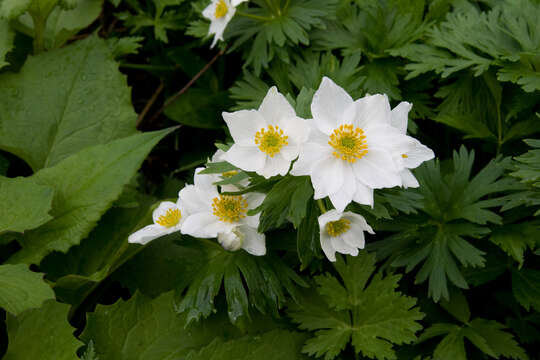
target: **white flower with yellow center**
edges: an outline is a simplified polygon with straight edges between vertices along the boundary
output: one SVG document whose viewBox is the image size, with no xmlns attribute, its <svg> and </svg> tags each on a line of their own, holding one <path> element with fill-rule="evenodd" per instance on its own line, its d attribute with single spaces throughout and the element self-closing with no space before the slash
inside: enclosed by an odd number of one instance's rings
<svg viewBox="0 0 540 360">
<path fill-rule="evenodd" d="M 284 96 L 278 92 L 276 87 L 271 87 L 263 100 L 258 110 L 243 110 L 230 113 L 223 112 L 223 117 L 235 142 L 225 154 L 225 160 L 244 171 L 253 171 L 267 178 L 277 175 L 286 175 L 292 161 L 298 157 L 301 145 L 307 140 L 309 132 L 307 121 L 296 116 L 295 111 Z"/>
<path fill-rule="evenodd" d="M 153 220 L 154 224 L 149 225 L 135 232 L 128 237 L 128 243 L 134 243 L 145 244 L 159 237 L 175 232 L 180 231 L 183 223 L 188 213 L 180 206 L 180 202 L 175 203 L 168 201 L 166 201 L 161 203 L 153 212 Z"/>
<path fill-rule="evenodd" d="M 212 157 L 210 161 L 211 163 L 227 161 L 225 159 L 225 152 L 219 148 Z M 232 170 L 222 173 L 217 176 L 214 182 L 216 182 L 230 178 L 238 174 L 238 170 Z M 220 185 L 221 191 L 224 192 L 235 192 L 240 190 L 240 188 L 233 184 L 228 184 L 224 185 Z M 244 179 L 239 181 L 238 185 L 243 188 L 249 184 L 249 178 Z"/>
<path fill-rule="evenodd" d="M 318 221 L 320 229 L 320 241 L 323 251 L 328 259 L 333 262 L 336 261 L 335 252 L 357 256 L 358 254 L 358 249 L 363 249 L 365 245 L 364 231 L 374 234 L 373 230 L 362 216 L 351 212 L 340 212 L 336 210 L 331 210 L 318 217 Z"/>
<path fill-rule="evenodd" d="M 202 12 L 203 16 L 211 21 L 209 29 L 209 34 L 215 34 L 211 47 L 212 49 L 219 39 L 223 41 L 223 33 L 227 25 L 234 15 L 236 11 L 236 7 L 243 2 L 248 0 L 213 0 Z"/>
<path fill-rule="evenodd" d="M 296 176 L 309 175 L 315 191 L 314 198 L 319 199 L 328 196 L 337 210 L 342 211 L 352 200 L 361 204 L 373 205 L 373 189 L 398 186 L 402 185 L 399 166 L 393 158 L 393 153 L 407 153 L 413 146 L 411 139 L 391 126 L 391 111 L 389 101 L 385 95 L 366 96 L 354 102 L 347 92 L 325 76 L 315 94 L 311 106 L 313 119 L 309 138 L 302 148 L 299 158 L 294 164 L 291 173 Z"/>
<path fill-rule="evenodd" d="M 414 145 L 411 149 L 403 153 L 395 153 L 394 155 L 396 162 L 400 163 L 402 168 L 403 168 L 400 173 L 403 187 L 416 187 L 420 186 L 413 174 L 409 169 L 414 169 L 424 162 L 434 158 L 434 154 L 432 150 L 415 139 L 410 137 Z M 408 114 L 413 105 L 407 102 L 401 102 L 391 111 L 391 125 L 395 128 L 402 134 L 407 134 Z"/>
<path fill-rule="evenodd" d="M 180 191 L 179 198 L 189 215 L 182 226 L 182 233 L 201 238 L 216 238 L 225 249 L 235 251 L 241 248 L 253 255 L 262 255 L 266 254 L 265 235 L 257 232 L 260 214 L 252 216 L 247 215 L 248 210 L 259 206 L 265 198 L 263 194 L 253 193 L 242 195 L 223 195 L 218 192 L 217 187 L 213 184 L 218 176 L 199 174 L 204 168 L 198 168 L 195 173 L 194 180 L 194 185 L 188 185 Z"/>
</svg>

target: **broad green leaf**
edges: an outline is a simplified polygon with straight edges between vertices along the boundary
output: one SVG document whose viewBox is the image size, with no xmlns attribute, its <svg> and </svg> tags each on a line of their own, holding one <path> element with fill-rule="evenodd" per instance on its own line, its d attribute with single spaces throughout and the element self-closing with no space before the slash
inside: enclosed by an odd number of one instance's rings
<svg viewBox="0 0 540 360">
<path fill-rule="evenodd" d="M 221 112 L 225 109 L 230 107 L 231 103 L 225 91 L 213 93 L 210 89 L 191 88 L 169 105 L 165 110 L 165 115 L 171 119 L 181 124 L 197 128 L 218 129 L 226 125 L 221 116 Z"/>
<path fill-rule="evenodd" d="M 56 298 L 53 290 L 47 285 L 43 279 L 43 273 L 36 273 L 29 270 L 27 265 L 22 264 L 14 265 L 5 264 L 7 265 L 0 265 L 0 308 L 4 308 L 8 312 L 12 314 L 17 315 L 26 310 L 33 308 L 39 308 L 44 301 Z"/>
<path fill-rule="evenodd" d="M 2 199 L 0 209 L 0 234 L 7 231 L 20 232 L 27 230 L 33 229 L 49 221 L 53 217 L 48 213 L 51 209 L 54 190 L 52 186 L 41 184 L 33 178 L 7 178 L 0 175 L 0 198 Z"/>
<path fill-rule="evenodd" d="M 303 342 L 306 336 L 300 333 L 283 330 L 274 330 L 255 336 L 246 336 L 236 339 L 228 341 L 223 341 L 219 339 L 214 340 L 207 346 L 198 351 L 194 350 L 187 355 L 185 360 L 249 360 L 253 359 L 262 360 L 281 360 L 285 359 L 289 360 L 308 359 L 300 351 Z"/>
<path fill-rule="evenodd" d="M 0 149 L 13 153 L 27 162 L 34 171 L 57 164 L 62 160 L 88 146 L 107 143 L 115 139 L 127 136 L 135 133 L 135 114 L 131 106 L 130 93 L 125 77 L 120 72 L 105 41 L 93 36 L 57 50 L 30 57 L 19 73 L 15 74 L 8 73 L 0 75 Z"/>
<path fill-rule="evenodd" d="M 301 268 L 304 269 L 311 263 L 311 261 L 321 253 L 320 236 L 318 222 L 318 216 L 321 215 L 315 200 L 308 201 L 306 215 L 299 225 L 297 232 L 297 248 L 298 256 L 301 262 Z"/>
<path fill-rule="evenodd" d="M 5 19 L 9 20 L 13 19 L 17 17 L 27 10 L 33 0 L 0 0 L 0 19 Z"/>
<path fill-rule="evenodd" d="M 29 310 L 22 313 L 16 317 L 12 316 L 8 316 L 7 323 L 8 339 L 9 338 L 8 350 L 3 359 L 6 360 L 26 360 L 30 359 L 53 360 L 72 360 L 77 358 L 76 351 L 82 344 L 72 333 L 76 330 L 71 327 L 67 320 L 67 315 L 70 305 L 59 303 L 53 300 L 48 300 L 41 308 Z"/>
<path fill-rule="evenodd" d="M 540 311 L 540 271 L 536 270 L 523 268 L 519 270 L 512 269 L 512 290 L 515 297 L 520 304 L 528 311 L 533 307 L 536 311 Z"/>
<path fill-rule="evenodd" d="M 43 226 L 26 233 L 20 241 L 23 248 L 10 259 L 11 262 L 38 263 L 49 253 L 55 250 L 65 252 L 72 246 L 79 244 L 80 240 L 86 236 L 95 225 L 101 216 L 112 204 L 122 191 L 123 187 L 135 174 L 144 159 L 155 144 L 168 133 L 170 129 L 160 131 L 138 134 L 103 145 L 98 145 L 85 149 L 50 168 L 43 169 L 33 176 L 37 182 L 56 188 L 51 213 L 54 219 Z"/>
<path fill-rule="evenodd" d="M 186 328 L 186 318 L 177 314 L 175 310 L 174 297 L 172 293 L 166 293 L 154 299 L 136 293 L 132 298 L 127 301 L 121 300 L 112 305 L 98 305 L 95 312 L 88 314 L 87 325 L 80 338 L 87 343 L 93 341 L 96 355 L 102 360 L 145 360 L 168 359 L 183 359 L 192 350 L 199 349 L 218 337 L 238 336 L 238 331 L 229 324 L 226 318 L 219 316 L 214 316 L 199 324 Z"/>
<path fill-rule="evenodd" d="M 10 27 L 9 22 L 5 20 L 0 17 L 0 69 L 5 66 L 9 64 L 9 63 L 5 61 L 5 56 L 13 47 L 14 36 L 15 34 Z M 1 2 L 0 5 L 1 7 Z"/>
<path fill-rule="evenodd" d="M 414 342 L 416 338 L 415 333 L 423 327 L 418 323 L 424 316 L 415 305 L 417 299 L 405 296 L 396 291 L 401 276 L 395 275 L 382 276 L 380 272 L 375 274 L 375 257 L 364 252 L 355 257 L 347 257 L 346 263 L 340 256 L 334 266 L 342 282 L 330 274 L 315 276 L 320 299 L 315 300 L 313 295 L 303 298 L 298 305 L 291 305 L 289 313 L 293 320 L 298 323 L 300 328 L 315 331 L 315 336 L 306 342 L 303 352 L 320 357 L 324 355 L 326 360 L 334 359 L 349 341 L 357 354 L 376 359 L 397 359 L 392 346 Z"/>
</svg>

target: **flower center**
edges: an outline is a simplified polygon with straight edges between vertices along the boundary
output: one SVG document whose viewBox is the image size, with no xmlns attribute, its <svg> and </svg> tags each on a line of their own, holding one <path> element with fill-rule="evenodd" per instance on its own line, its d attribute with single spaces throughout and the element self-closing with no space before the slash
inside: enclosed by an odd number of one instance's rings
<svg viewBox="0 0 540 360">
<path fill-rule="evenodd" d="M 271 157 L 280 152 L 281 148 L 286 145 L 288 145 L 288 136 L 285 136 L 283 130 L 277 126 L 269 125 L 267 129 L 263 128 L 255 134 L 255 143 L 261 151 L 267 154 Z"/>
<path fill-rule="evenodd" d="M 407 158 L 409 157 L 405 154 L 400 155 L 403 157 L 401 158 Z"/>
<path fill-rule="evenodd" d="M 220 197 L 215 197 L 212 204 L 213 214 L 217 217 L 222 221 L 232 223 L 246 217 L 247 209 L 248 205 L 246 200 L 241 196 L 218 195 Z"/>
<path fill-rule="evenodd" d="M 218 19 L 223 17 L 228 13 L 228 9 L 227 5 L 224 0 L 219 0 L 219 1 L 216 6 L 215 11 L 215 18 Z"/>
<path fill-rule="evenodd" d="M 163 215 L 159 216 L 158 220 L 155 222 L 158 224 L 165 227 L 172 227 L 178 224 L 181 218 L 181 211 L 177 208 L 171 208 L 167 210 L 167 212 Z"/>
<path fill-rule="evenodd" d="M 238 171 L 236 170 L 230 170 L 232 171 L 228 171 L 221 174 L 223 178 L 230 178 L 238 174 Z"/>
<path fill-rule="evenodd" d="M 368 153 L 367 144 L 365 140 L 366 137 L 362 129 L 351 125 L 340 125 L 339 128 L 335 129 L 331 135 L 328 144 L 332 146 L 335 150 L 333 154 L 336 158 L 348 161 L 349 163 L 353 163 Z"/>
<path fill-rule="evenodd" d="M 336 221 L 328 222 L 325 227 L 325 228 L 327 232 L 331 237 L 335 237 L 340 235 L 346 232 L 350 229 L 350 221 L 347 219 L 343 218 L 341 219 Z"/>
</svg>

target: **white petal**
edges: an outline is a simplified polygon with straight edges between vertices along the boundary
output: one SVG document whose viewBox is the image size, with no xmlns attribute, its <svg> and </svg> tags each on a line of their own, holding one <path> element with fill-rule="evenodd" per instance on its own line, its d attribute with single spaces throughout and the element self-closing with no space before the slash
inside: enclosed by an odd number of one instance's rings
<svg viewBox="0 0 540 360">
<path fill-rule="evenodd" d="M 367 154 L 353 164 L 353 169 L 357 179 L 366 185 L 374 189 L 381 188 L 392 187 L 401 185 L 401 179 L 391 156 L 387 152 L 377 149 L 370 148 Z"/>
<path fill-rule="evenodd" d="M 218 174 L 199 174 L 206 168 L 200 167 L 195 169 L 194 176 L 194 185 L 198 188 L 206 190 L 209 192 L 212 192 L 212 194 L 217 194 L 217 187 L 213 184 L 221 179 Z"/>
<path fill-rule="evenodd" d="M 266 195 L 261 193 L 254 192 L 243 195 L 248 204 L 248 209 L 253 209 L 261 205 L 264 200 Z"/>
<path fill-rule="evenodd" d="M 333 209 L 330 210 L 322 214 L 318 217 L 318 222 L 320 229 L 321 234 L 322 232 L 326 233 L 325 227 L 328 222 L 336 221 L 340 219 L 341 218 L 343 213 L 337 210 Z"/>
<path fill-rule="evenodd" d="M 193 214 L 186 219 L 182 226 L 182 233 L 195 237 L 202 238 L 213 238 L 217 237 L 218 233 L 224 233 L 232 231 L 235 225 L 223 222 L 220 221 L 217 217 L 210 213 L 204 212 Z"/>
<path fill-rule="evenodd" d="M 401 134 L 406 134 L 407 130 L 408 118 L 408 114 L 412 107 L 412 104 L 407 102 L 400 102 L 395 108 L 391 110 L 391 125 L 397 129 L 398 129 Z"/>
<path fill-rule="evenodd" d="M 224 157 L 225 153 L 223 150 L 219 149 L 212 155 L 210 162 L 214 163 L 215 162 L 220 162 L 225 161 Z"/>
<path fill-rule="evenodd" d="M 367 222 L 364 217 L 358 214 L 351 212 L 345 212 L 342 216 L 350 221 L 351 221 L 351 229 L 353 226 L 357 227 L 357 231 L 366 231 L 370 233 L 370 234 L 374 234 L 374 233 L 371 227 Z"/>
<path fill-rule="evenodd" d="M 259 112 L 264 118 L 268 124 L 278 125 L 279 121 L 284 119 L 297 117 L 294 109 L 284 96 L 278 91 L 275 85 L 269 89 L 258 110 Z"/>
<path fill-rule="evenodd" d="M 331 238 L 331 243 L 336 252 L 338 252 L 342 254 L 348 254 L 353 256 L 357 256 L 358 254 L 358 249 L 355 247 L 348 245 L 341 236 L 336 236 L 338 237 Z"/>
<path fill-rule="evenodd" d="M 366 96 L 355 101 L 357 114 L 355 127 L 356 126 L 364 129 L 370 125 L 378 125 L 386 124 L 390 125 L 391 113 L 390 105 L 386 95 L 376 94 L 377 95 Z"/>
<path fill-rule="evenodd" d="M 353 172 L 352 168 L 349 164 L 345 164 L 344 168 L 343 179 L 343 184 L 337 192 L 329 195 L 329 197 L 334 207 L 339 211 L 343 211 L 348 204 L 353 200 L 354 195 L 356 192 L 356 185 L 357 181 Z"/>
<path fill-rule="evenodd" d="M 278 153 L 274 157 L 266 156 L 266 161 L 264 167 L 256 172 L 260 175 L 264 176 L 265 178 L 269 178 L 273 176 L 280 175 L 284 176 L 288 172 L 291 162 L 284 159 L 282 155 Z"/>
<path fill-rule="evenodd" d="M 179 193 L 179 200 L 189 216 L 189 215 L 202 212 L 210 212 L 212 208 L 211 206 L 213 198 L 218 196 L 217 191 L 215 195 L 204 191 L 197 187 L 193 185 L 186 185 Z"/>
<path fill-rule="evenodd" d="M 319 162 L 312 168 L 311 180 L 315 191 L 314 198 L 319 199 L 325 197 L 338 191 L 341 187 L 343 183 L 344 161 L 340 159 L 338 159 L 331 155 Z"/>
<path fill-rule="evenodd" d="M 159 206 L 154 210 L 152 216 L 155 224 L 158 220 L 161 215 L 162 216 L 166 215 L 167 211 L 170 209 L 177 209 L 177 205 L 175 203 L 168 201 L 163 201 L 165 202 L 161 202 Z"/>
<path fill-rule="evenodd" d="M 267 124 L 262 115 L 256 110 L 241 110 L 231 113 L 223 112 L 222 115 L 227 125 L 233 139 L 236 144 L 244 146 L 255 146 L 255 136 L 256 132 L 263 128 L 266 128 Z"/>
<path fill-rule="evenodd" d="M 325 234 L 321 231 L 320 240 L 321 247 L 329 261 L 336 262 L 335 251 L 332 245 L 331 240 L 332 239 L 329 235 Z"/>
<path fill-rule="evenodd" d="M 402 179 L 403 187 L 406 188 L 416 188 L 420 186 L 417 180 L 409 169 L 403 169 L 400 173 L 400 175 Z"/>
<path fill-rule="evenodd" d="M 247 226 L 241 226 L 239 231 L 242 231 L 245 236 L 243 240 L 242 248 L 249 253 L 256 256 L 261 256 L 266 254 L 265 235 L 260 233 L 254 228 Z"/>
<path fill-rule="evenodd" d="M 255 147 L 241 146 L 237 144 L 233 144 L 230 149 L 226 152 L 225 156 L 225 160 L 237 167 L 243 170 L 248 171 L 260 171 L 265 165 L 267 155 Z"/>
<path fill-rule="evenodd" d="M 293 165 L 291 172 L 292 175 L 296 176 L 311 175 L 314 167 L 317 163 L 326 158 L 332 157 L 332 151 L 330 145 L 321 145 L 317 143 L 310 142 L 305 144 L 300 151 L 299 158 Z"/>
<path fill-rule="evenodd" d="M 206 18 L 210 20 L 214 20 L 215 16 L 215 12 L 217 1 L 213 1 L 203 10 L 202 15 Z"/>
<path fill-rule="evenodd" d="M 325 134 L 330 135 L 341 119 L 345 110 L 354 101 L 345 90 L 334 83 L 331 79 L 324 77 L 318 89 L 314 95 L 311 107 L 312 115 L 318 129 Z"/>
<path fill-rule="evenodd" d="M 345 233 L 341 235 L 341 237 L 346 244 L 351 247 L 362 249 L 365 247 L 365 239 L 364 235 L 363 230 L 356 228 L 354 228 L 351 224 L 351 228 Z"/>
<path fill-rule="evenodd" d="M 340 125 L 347 125 L 351 124 L 354 125 L 358 122 L 356 121 L 357 117 L 357 107 L 355 103 L 350 103 L 344 111 L 342 117 L 338 122 L 336 126 L 336 128 Z"/>
<path fill-rule="evenodd" d="M 432 150 L 415 139 L 414 138 L 415 144 L 414 149 L 405 153 L 407 157 L 403 158 L 404 166 L 410 169 L 417 167 L 425 161 L 430 160 L 434 158 L 434 154 Z"/>
<path fill-rule="evenodd" d="M 288 144 L 282 148 L 280 152 L 283 156 L 287 160 L 291 161 L 298 157 L 301 146 L 307 142 L 309 136 L 310 128 L 308 125 L 306 120 L 296 117 L 291 117 L 293 118 L 288 118 L 278 123 L 278 126 L 284 130 L 284 134 L 288 136 Z"/>
<path fill-rule="evenodd" d="M 156 224 L 152 224 L 145 227 L 129 235 L 128 240 L 129 243 L 138 243 L 144 245 L 153 240 L 157 238 L 165 235 L 169 233 L 167 228 Z"/>
<path fill-rule="evenodd" d="M 232 0 L 231 2 L 232 6 L 236 7 L 240 4 L 249 0 Z"/>
<path fill-rule="evenodd" d="M 354 201 L 360 204 L 367 205 L 373 207 L 374 203 L 374 193 L 373 189 L 367 186 L 359 181 L 357 181 L 356 186 L 356 191 L 353 197 L 353 201 Z"/>
<path fill-rule="evenodd" d="M 414 149 L 416 140 L 412 137 L 401 134 L 397 129 L 388 125 L 372 126 L 365 129 L 366 141 L 368 145 L 368 149 L 372 147 L 375 148 L 383 149 L 389 152 L 389 153 L 399 155 L 406 153 Z"/>
</svg>

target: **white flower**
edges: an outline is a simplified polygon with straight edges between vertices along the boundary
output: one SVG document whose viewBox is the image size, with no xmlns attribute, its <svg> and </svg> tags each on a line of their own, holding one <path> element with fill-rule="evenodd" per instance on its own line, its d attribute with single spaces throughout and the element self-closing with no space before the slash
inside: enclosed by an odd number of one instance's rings
<svg viewBox="0 0 540 360">
<path fill-rule="evenodd" d="M 179 198 L 189 215 L 182 226 L 182 233 L 201 238 L 217 238 L 221 245 L 228 250 L 237 250 L 241 248 L 254 255 L 262 255 L 266 254 L 265 235 L 257 232 L 260 214 L 248 216 L 247 211 L 260 205 L 264 199 L 264 195 L 256 193 L 234 196 L 219 194 L 214 184 L 216 176 L 199 174 L 204 168 L 197 168 L 194 178 L 194 185 L 188 185 L 180 191 Z"/>
<path fill-rule="evenodd" d="M 402 169 L 400 173 L 403 187 L 418 187 L 419 183 L 409 169 L 413 169 L 417 167 L 425 161 L 433 159 L 434 155 L 433 151 L 415 139 L 410 137 L 414 145 L 411 149 L 403 153 L 397 153 L 393 156 L 397 157 L 396 162 L 401 163 Z M 406 134 L 407 130 L 408 114 L 413 105 L 407 102 L 400 102 L 391 112 L 391 125 L 395 128 L 402 134 Z"/>
<path fill-rule="evenodd" d="M 181 227 L 187 216 L 187 213 L 184 208 L 180 206 L 180 202 L 175 203 L 168 201 L 161 202 L 161 203 L 153 212 L 153 220 L 154 224 L 149 225 L 135 232 L 128 237 L 128 243 L 136 243 L 145 244 L 159 237 L 175 232 L 180 231 Z"/>
<path fill-rule="evenodd" d="M 268 92 L 258 110 L 243 110 L 230 113 L 223 112 L 223 117 L 235 142 L 225 155 L 225 160 L 243 170 L 252 171 L 267 178 L 276 175 L 286 175 L 293 160 L 298 157 L 301 145 L 307 140 L 309 131 L 307 121 L 296 116 L 295 111 L 283 95 L 278 92 L 276 87 L 271 87 Z"/>
<path fill-rule="evenodd" d="M 357 256 L 358 254 L 358 249 L 363 249 L 365 245 L 364 231 L 374 234 L 373 230 L 362 216 L 351 212 L 340 212 L 336 210 L 331 210 L 318 217 L 318 221 L 320 229 L 320 240 L 321 246 L 327 258 L 332 262 L 336 261 L 335 252 Z"/>
<path fill-rule="evenodd" d="M 373 206 L 373 189 L 398 186 L 402 185 L 399 166 L 392 157 L 394 153 L 408 153 L 414 144 L 408 136 L 402 134 L 390 124 L 391 118 L 391 109 L 386 95 L 378 95 L 366 96 L 355 101 L 340 87 L 328 78 L 324 77 L 319 88 L 315 94 L 311 106 L 313 119 L 309 138 L 302 148 L 298 160 L 294 163 L 291 174 L 298 176 L 309 175 L 315 191 L 314 198 L 319 199 L 328 196 L 337 210 L 342 211 L 352 201 Z"/>
<path fill-rule="evenodd" d="M 211 4 L 206 7 L 202 12 L 203 16 L 211 21 L 209 30 L 209 34 L 215 34 L 211 47 L 212 49 L 219 39 L 223 41 L 223 33 L 227 25 L 234 15 L 236 11 L 236 7 L 241 3 L 248 0 L 212 0 Z"/>
<path fill-rule="evenodd" d="M 225 152 L 219 148 L 212 157 L 210 161 L 211 163 L 227 161 L 225 159 Z M 214 182 L 216 182 L 230 178 L 238 174 L 238 170 L 232 170 L 223 173 L 215 178 Z M 240 190 L 240 188 L 233 184 L 220 185 L 222 192 L 235 192 Z M 249 180 L 250 179 L 246 178 L 241 180 L 236 184 L 243 188 L 249 184 Z"/>
</svg>

